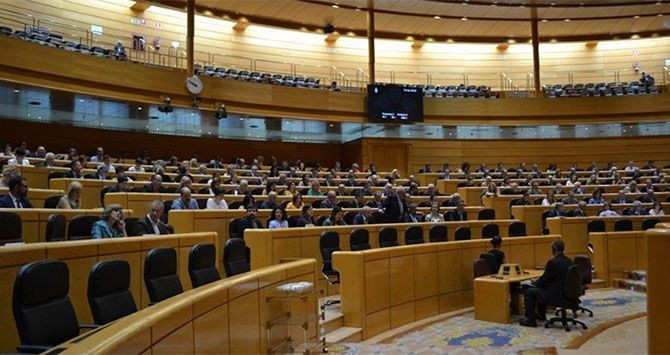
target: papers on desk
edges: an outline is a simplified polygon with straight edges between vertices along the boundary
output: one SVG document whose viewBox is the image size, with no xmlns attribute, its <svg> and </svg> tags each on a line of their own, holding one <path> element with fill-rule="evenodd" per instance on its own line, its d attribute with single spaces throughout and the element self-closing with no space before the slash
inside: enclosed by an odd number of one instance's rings
<svg viewBox="0 0 670 355">
<path fill-rule="evenodd" d="M 526 281 L 522 281 L 520 284 L 522 288 L 528 288 L 535 287 L 535 286 L 532 280 L 524 280 Z"/>
</svg>

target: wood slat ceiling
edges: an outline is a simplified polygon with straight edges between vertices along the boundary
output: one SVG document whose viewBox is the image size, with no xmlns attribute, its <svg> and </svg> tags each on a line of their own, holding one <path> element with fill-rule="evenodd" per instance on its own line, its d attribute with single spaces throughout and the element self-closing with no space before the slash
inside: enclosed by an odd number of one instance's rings
<svg viewBox="0 0 670 355">
<path fill-rule="evenodd" d="M 670 24 L 665 23 L 670 13 L 670 0 L 651 1 L 638 0 L 472 0 L 374 0 L 377 37 L 402 38 L 409 36 L 419 39 L 433 38 L 437 40 L 450 38 L 461 40 L 496 42 L 510 38 L 526 41 L 530 36 L 531 1 L 537 8 L 538 18 L 543 19 L 539 26 L 541 40 L 545 41 L 553 39 L 567 40 L 601 39 L 614 37 L 625 38 L 638 33 L 643 36 L 658 35 L 670 35 Z M 200 11 L 209 10 L 216 16 L 227 16 L 233 18 L 246 17 L 250 22 L 296 29 L 304 26 L 310 29 L 318 29 L 331 23 L 339 33 L 354 32 L 358 35 L 365 35 L 367 26 L 366 15 L 367 0 L 196 0 L 196 8 Z M 161 5 L 183 8 L 185 1 L 160 1 Z"/>
</svg>

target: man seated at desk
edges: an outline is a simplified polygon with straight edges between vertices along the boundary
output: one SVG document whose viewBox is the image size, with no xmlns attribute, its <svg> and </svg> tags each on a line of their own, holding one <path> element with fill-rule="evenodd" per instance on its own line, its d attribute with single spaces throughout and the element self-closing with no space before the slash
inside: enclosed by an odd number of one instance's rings
<svg viewBox="0 0 670 355">
<path fill-rule="evenodd" d="M 537 327 L 536 319 L 546 320 L 546 304 L 559 304 L 563 294 L 564 281 L 569 267 L 573 265 L 572 260 L 563 254 L 564 248 L 564 242 L 561 240 L 556 240 L 551 245 L 553 258 L 547 262 L 544 272 L 540 278 L 532 284 L 535 286 L 525 290 L 524 304 L 525 308 L 525 319 L 520 320 L 519 324 L 523 326 L 532 327 Z"/>
</svg>

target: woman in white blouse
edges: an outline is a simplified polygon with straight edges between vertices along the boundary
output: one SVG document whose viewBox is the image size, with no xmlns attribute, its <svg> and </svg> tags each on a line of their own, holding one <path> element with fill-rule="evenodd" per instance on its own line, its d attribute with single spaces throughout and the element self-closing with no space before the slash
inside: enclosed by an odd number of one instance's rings
<svg viewBox="0 0 670 355">
<path fill-rule="evenodd" d="M 425 216 L 425 221 L 428 222 L 444 222 L 444 217 L 443 215 L 439 213 L 439 207 L 438 203 L 433 203 L 431 206 L 431 210 L 429 214 Z"/>
<path fill-rule="evenodd" d="M 665 215 L 660 202 L 656 201 L 653 202 L 653 207 L 650 209 L 648 214 L 651 215 L 657 216 L 661 216 Z"/>
<path fill-rule="evenodd" d="M 269 229 L 287 228 L 289 227 L 287 219 L 285 213 L 283 209 L 279 207 L 277 207 L 273 209 L 271 216 L 272 216 L 268 226 Z"/>
<path fill-rule="evenodd" d="M 215 189 L 215 196 L 213 197 L 208 198 L 206 206 L 206 209 L 228 209 L 228 205 L 224 199 L 224 193 L 225 193 L 224 189 L 223 189 L 219 187 Z"/>
</svg>

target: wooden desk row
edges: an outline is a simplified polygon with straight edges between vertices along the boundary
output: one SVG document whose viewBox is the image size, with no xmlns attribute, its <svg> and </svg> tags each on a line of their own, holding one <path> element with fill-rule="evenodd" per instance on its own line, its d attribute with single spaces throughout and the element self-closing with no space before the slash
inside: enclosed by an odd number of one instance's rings
<svg viewBox="0 0 670 355">
<path fill-rule="evenodd" d="M 0 208 L 0 211 L 17 213 L 21 217 L 22 225 L 22 234 L 24 243 L 38 243 L 45 242 L 45 234 L 47 221 L 50 215 L 55 214 L 61 214 L 65 216 L 67 222 L 66 229 L 74 216 L 85 215 L 101 216 L 102 209 L 84 209 L 76 210 L 54 209 L 35 208 L 31 209 L 22 209 Z M 123 209 L 124 217 L 135 217 L 142 216 L 142 214 L 136 215 L 133 210 Z"/>
<path fill-rule="evenodd" d="M 217 266 L 221 272 L 222 253 L 216 232 L 157 236 L 43 243 L 0 247 L 0 279 L 3 285 L 0 289 L 0 306 L 4 311 L 0 313 L 0 322 L 5 325 L 0 333 L 0 352 L 15 352 L 19 340 L 11 310 L 13 286 L 16 275 L 21 266 L 34 261 L 50 259 L 57 259 L 66 262 L 69 268 L 70 290 L 69 295 L 80 323 L 93 323 L 87 296 L 87 287 L 89 274 L 93 265 L 102 260 L 119 259 L 129 262 L 131 271 L 130 290 L 139 309 L 146 308 L 148 304 L 148 296 L 143 279 L 144 260 L 148 251 L 155 248 L 164 247 L 176 248 L 178 256 L 178 273 L 184 290 L 192 288 L 188 272 L 188 255 L 193 245 L 201 243 L 213 243 L 217 248 Z"/>
<path fill-rule="evenodd" d="M 345 326 L 363 328 L 363 340 L 381 333 L 421 319 L 468 307 L 473 305 L 473 264 L 480 254 L 486 252 L 491 248 L 487 240 L 471 240 L 395 247 L 354 252 L 334 252 L 333 257 L 333 266 L 340 274 L 340 292 Z M 503 246 L 508 262 L 521 264 L 525 268 L 533 268 L 537 265 L 544 265 L 551 256 L 550 245 L 558 236 L 524 237 L 505 239 Z"/>
<path fill-rule="evenodd" d="M 379 249 L 378 236 L 380 230 L 384 228 L 395 228 L 397 232 L 399 245 L 404 245 L 406 227 L 415 226 L 420 226 L 423 231 L 424 242 L 428 243 L 428 236 L 429 230 L 435 223 L 404 223 L 400 224 L 376 224 L 353 226 L 310 227 L 283 229 L 246 229 L 244 235 L 245 242 L 251 249 L 251 268 L 255 269 L 275 264 L 285 258 L 312 258 L 321 263 L 322 259 L 319 247 L 319 242 L 321 234 L 326 231 L 334 231 L 340 234 L 340 249 L 345 250 L 350 250 L 349 235 L 355 229 L 366 229 L 369 233 L 369 242 L 372 248 Z M 454 241 L 454 231 L 460 227 L 470 227 L 473 239 L 481 239 L 481 229 L 486 224 L 498 224 L 502 238 L 507 238 L 509 225 L 514 220 L 496 220 L 494 221 L 471 221 L 438 223 L 447 227 L 448 240 Z M 328 285 L 322 276 L 319 280 L 319 289 L 328 289 L 328 294 L 337 294 L 337 285 Z M 490 243 L 486 239 L 483 244 Z"/>
<path fill-rule="evenodd" d="M 593 220 L 600 220 L 604 221 L 607 232 L 614 231 L 614 222 L 621 219 L 627 219 L 632 221 L 634 230 L 640 231 L 642 222 L 648 219 L 656 219 L 666 223 L 670 222 L 670 216 L 631 216 L 609 217 L 559 217 L 549 218 L 545 221 L 551 234 L 557 234 L 562 235 L 565 245 L 565 254 L 571 258 L 578 254 L 588 254 L 587 244 L 589 240 L 589 234 L 587 231 L 587 223 Z"/>
<path fill-rule="evenodd" d="M 645 231 L 627 231 L 623 232 L 595 232 L 589 234 L 589 239 L 593 246 L 593 250 L 592 263 L 594 267 L 597 278 L 605 280 L 608 287 L 616 287 L 613 279 L 619 279 L 626 278 L 623 271 L 643 270 L 647 270 L 647 259 Z"/>
</svg>

